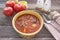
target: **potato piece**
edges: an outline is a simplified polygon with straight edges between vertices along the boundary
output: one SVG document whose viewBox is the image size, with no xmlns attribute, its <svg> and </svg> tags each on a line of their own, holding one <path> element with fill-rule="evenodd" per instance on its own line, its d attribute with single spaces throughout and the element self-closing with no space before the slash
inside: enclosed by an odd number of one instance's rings
<svg viewBox="0 0 60 40">
<path fill-rule="evenodd" d="M 35 29 L 36 25 L 37 24 L 32 24 L 32 28 L 33 26 Z"/>
<path fill-rule="evenodd" d="M 23 32 L 26 33 L 26 28 L 24 28 Z"/>
</svg>

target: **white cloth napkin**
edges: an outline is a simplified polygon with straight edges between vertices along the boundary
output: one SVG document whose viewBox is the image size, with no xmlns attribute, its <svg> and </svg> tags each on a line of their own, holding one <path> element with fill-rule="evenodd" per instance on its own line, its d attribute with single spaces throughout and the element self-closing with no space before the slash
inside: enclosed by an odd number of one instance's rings
<svg viewBox="0 0 60 40">
<path fill-rule="evenodd" d="M 44 23 L 45 26 L 48 30 L 53 36 L 56 40 L 60 40 L 60 26 L 54 21 L 52 21 L 52 22 L 48 24 L 46 23 Z"/>
</svg>

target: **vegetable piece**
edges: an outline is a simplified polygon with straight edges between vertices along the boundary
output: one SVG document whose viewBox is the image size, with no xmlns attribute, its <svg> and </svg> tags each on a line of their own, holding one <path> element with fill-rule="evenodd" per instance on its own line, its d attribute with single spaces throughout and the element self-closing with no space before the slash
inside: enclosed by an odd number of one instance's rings
<svg viewBox="0 0 60 40">
<path fill-rule="evenodd" d="M 18 12 L 22 11 L 26 9 L 26 6 L 21 4 L 17 4 L 14 6 L 14 10 L 17 12 Z"/>
<path fill-rule="evenodd" d="M 26 6 L 27 8 L 27 1 L 19 1 L 18 4 L 22 4 Z"/>
<path fill-rule="evenodd" d="M 33 26 L 35 29 L 36 25 L 37 24 L 32 24 L 32 28 Z"/>
<path fill-rule="evenodd" d="M 14 8 L 15 3 L 16 5 L 15 1 L 7 1 L 6 3 L 6 7 L 10 7 Z"/>
<path fill-rule="evenodd" d="M 13 14 L 13 9 L 11 7 L 7 7 L 3 9 L 3 12 L 5 16 L 12 16 Z"/>
<path fill-rule="evenodd" d="M 26 29 L 25 27 L 23 31 L 25 34 L 27 30 Z"/>
</svg>

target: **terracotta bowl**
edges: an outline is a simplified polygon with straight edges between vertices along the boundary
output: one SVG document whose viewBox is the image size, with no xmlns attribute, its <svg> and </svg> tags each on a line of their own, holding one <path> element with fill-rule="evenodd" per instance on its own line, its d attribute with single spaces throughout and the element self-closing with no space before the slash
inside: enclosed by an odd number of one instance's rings
<svg viewBox="0 0 60 40">
<path fill-rule="evenodd" d="M 39 32 L 40 32 L 43 26 L 43 20 L 40 14 L 32 10 L 24 10 L 26 11 L 22 11 L 18 13 L 14 16 L 12 21 L 12 25 L 16 32 L 19 33 L 20 36 L 25 38 L 29 38 L 34 36 L 35 35 Z M 32 33 L 24 33 L 19 31 L 15 26 L 15 22 L 18 17 L 22 15 L 24 15 L 25 14 L 30 14 L 35 16 L 39 19 L 41 27 L 40 25 L 40 28 L 38 30 Z"/>
</svg>

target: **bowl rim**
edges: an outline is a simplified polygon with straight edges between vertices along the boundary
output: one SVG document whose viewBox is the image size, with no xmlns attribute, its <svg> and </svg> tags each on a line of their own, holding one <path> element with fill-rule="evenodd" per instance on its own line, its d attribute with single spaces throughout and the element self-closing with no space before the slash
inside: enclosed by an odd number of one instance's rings
<svg viewBox="0 0 60 40">
<path fill-rule="evenodd" d="M 22 11 L 18 13 L 14 16 L 12 21 L 12 25 L 15 31 L 20 34 L 29 36 L 30 35 L 34 35 L 41 31 L 41 30 L 43 27 L 43 23 L 44 23 L 42 18 L 41 15 L 36 12 L 32 10 L 26 10 Z M 24 33 L 19 31 L 15 26 L 15 21 L 17 18 L 25 13 L 26 14 L 28 14 L 28 12 L 34 12 L 30 14 L 33 15 L 37 17 L 40 21 L 41 22 L 40 25 L 41 25 L 39 29 L 36 31 L 32 33 Z"/>
</svg>

